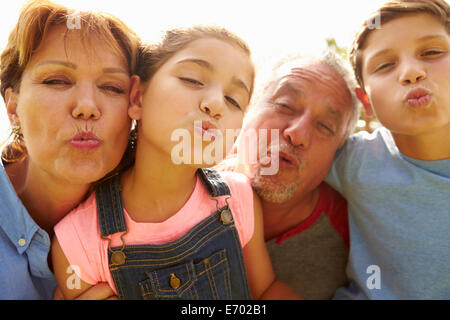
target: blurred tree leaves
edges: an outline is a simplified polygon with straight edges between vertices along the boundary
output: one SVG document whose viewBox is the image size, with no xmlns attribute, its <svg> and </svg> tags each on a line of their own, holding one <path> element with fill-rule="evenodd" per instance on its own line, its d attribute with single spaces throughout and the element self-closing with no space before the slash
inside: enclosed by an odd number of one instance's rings
<svg viewBox="0 0 450 320">
<path fill-rule="evenodd" d="M 331 49 L 342 56 L 342 57 L 346 59 L 348 58 L 347 49 L 348 48 L 339 46 L 334 38 L 327 38 L 326 41 L 328 48 Z"/>
</svg>

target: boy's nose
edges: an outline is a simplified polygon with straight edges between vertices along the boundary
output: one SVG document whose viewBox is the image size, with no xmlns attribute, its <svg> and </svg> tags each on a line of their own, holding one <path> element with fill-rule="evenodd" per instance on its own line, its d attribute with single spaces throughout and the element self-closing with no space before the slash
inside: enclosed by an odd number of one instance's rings
<svg viewBox="0 0 450 320">
<path fill-rule="evenodd" d="M 399 80 L 402 85 L 406 85 L 413 84 L 426 79 L 426 72 L 423 66 L 419 62 L 415 61 L 405 61 L 401 67 L 400 69 Z"/>
</svg>

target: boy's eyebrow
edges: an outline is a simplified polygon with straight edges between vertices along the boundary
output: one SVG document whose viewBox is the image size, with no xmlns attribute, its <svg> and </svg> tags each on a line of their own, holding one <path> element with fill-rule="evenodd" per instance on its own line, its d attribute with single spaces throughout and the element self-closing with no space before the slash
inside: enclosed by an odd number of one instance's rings
<svg viewBox="0 0 450 320">
<path fill-rule="evenodd" d="M 415 40 L 418 42 L 423 42 L 431 40 L 440 39 L 445 39 L 445 37 L 441 35 L 427 35 Z M 369 61 L 390 51 L 390 49 L 386 49 L 382 50 L 369 57 L 368 56 L 368 61 Z"/>
<path fill-rule="evenodd" d="M 429 35 L 422 37 L 417 40 L 417 42 L 424 42 L 430 40 L 441 39 L 445 39 L 445 37 L 441 35 Z"/>
<path fill-rule="evenodd" d="M 370 62 L 372 60 L 389 52 L 390 51 L 392 50 L 390 49 L 385 49 L 383 50 L 382 50 L 376 53 L 371 56 L 368 57 L 367 60 L 368 61 Z"/>
<path fill-rule="evenodd" d="M 189 58 L 178 61 L 177 64 L 188 63 L 194 63 L 211 71 L 215 70 L 212 64 L 205 60 L 193 58 Z M 235 85 L 244 89 L 250 97 L 250 91 L 243 81 L 236 77 L 232 77 L 234 78 L 232 80 Z"/>
</svg>

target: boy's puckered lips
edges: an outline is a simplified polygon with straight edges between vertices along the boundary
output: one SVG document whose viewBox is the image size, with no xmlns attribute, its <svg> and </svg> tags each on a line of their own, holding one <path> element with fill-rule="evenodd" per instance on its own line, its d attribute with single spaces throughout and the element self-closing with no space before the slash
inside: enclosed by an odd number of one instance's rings
<svg viewBox="0 0 450 320">
<path fill-rule="evenodd" d="M 410 90 L 405 99 L 405 103 L 409 106 L 415 108 L 421 108 L 427 106 L 431 100 L 432 95 L 430 90 L 423 88 L 420 87 Z"/>
</svg>

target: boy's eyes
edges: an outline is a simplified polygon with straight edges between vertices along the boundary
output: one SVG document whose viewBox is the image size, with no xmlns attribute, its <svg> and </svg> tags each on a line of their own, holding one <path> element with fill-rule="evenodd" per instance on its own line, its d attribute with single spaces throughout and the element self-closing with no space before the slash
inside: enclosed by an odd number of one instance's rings
<svg viewBox="0 0 450 320">
<path fill-rule="evenodd" d="M 389 68 L 393 66 L 394 65 L 396 64 L 393 62 L 386 62 L 388 63 L 383 63 L 379 65 L 375 68 L 374 73 L 375 73 L 379 72 L 384 71 Z"/>
<path fill-rule="evenodd" d="M 438 58 L 445 54 L 445 50 L 437 49 L 427 49 L 429 50 L 424 50 L 421 54 L 420 52 L 420 57 L 429 58 Z M 379 64 L 375 67 L 373 72 L 375 73 L 387 70 L 396 64 L 395 62 L 384 62 Z"/>
</svg>

